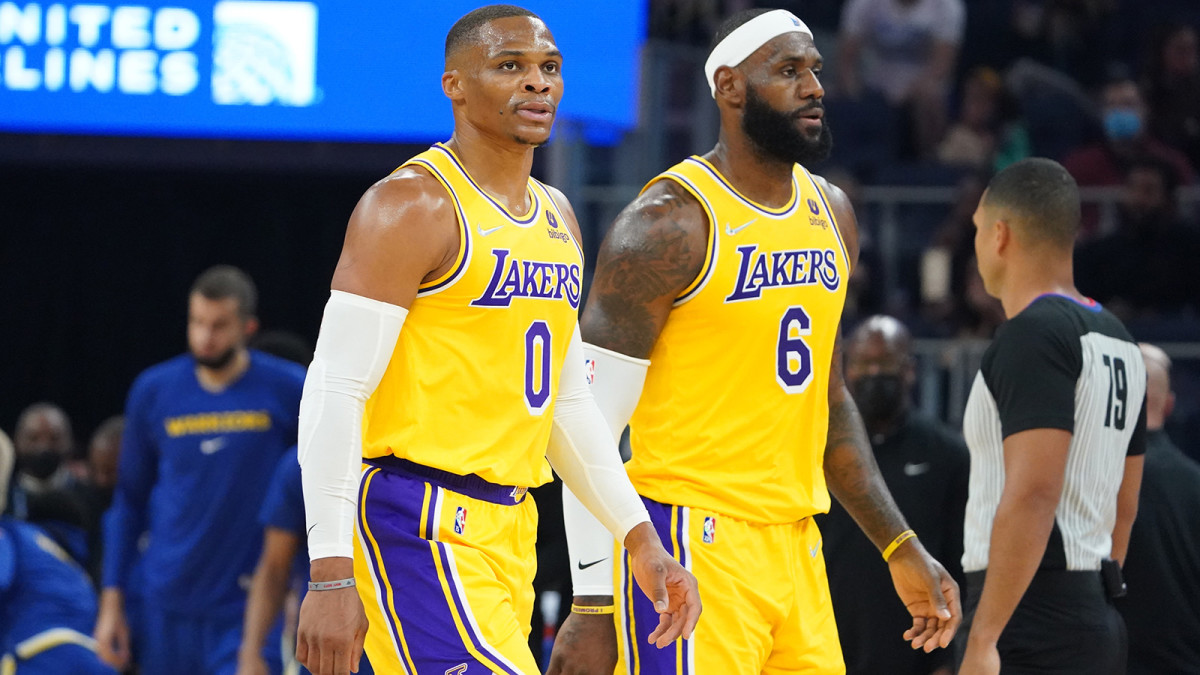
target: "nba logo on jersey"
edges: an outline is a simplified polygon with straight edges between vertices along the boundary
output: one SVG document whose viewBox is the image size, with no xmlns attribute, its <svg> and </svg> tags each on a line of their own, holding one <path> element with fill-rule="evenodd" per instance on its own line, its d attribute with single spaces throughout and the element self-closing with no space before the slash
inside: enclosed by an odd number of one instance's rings
<svg viewBox="0 0 1200 675">
<path fill-rule="evenodd" d="M 706 544 L 711 544 L 715 542 L 715 537 L 716 517 L 705 517 L 703 525 L 703 530 L 702 541 Z"/>
<path fill-rule="evenodd" d="M 590 385 L 594 383 L 595 371 L 596 364 L 594 359 L 589 358 L 585 360 L 585 370 L 587 383 Z"/>
<path fill-rule="evenodd" d="M 461 506 L 457 508 L 454 524 L 454 530 L 456 534 L 462 535 L 465 529 L 466 509 Z"/>
</svg>

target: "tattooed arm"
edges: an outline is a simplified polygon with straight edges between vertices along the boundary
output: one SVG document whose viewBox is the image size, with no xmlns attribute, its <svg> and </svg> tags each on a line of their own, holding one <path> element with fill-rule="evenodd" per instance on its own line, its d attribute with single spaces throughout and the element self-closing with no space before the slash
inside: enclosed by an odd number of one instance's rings
<svg viewBox="0 0 1200 675">
<path fill-rule="evenodd" d="M 708 219 L 697 200 L 672 179 L 662 179 L 651 186 L 619 215 L 606 236 L 600 250 L 589 296 L 581 322 L 583 338 L 588 343 L 636 358 L 647 358 L 665 323 L 675 299 L 700 273 L 707 250 Z"/>
<path fill-rule="evenodd" d="M 908 527 L 880 473 L 861 418 L 844 380 L 843 369 L 842 340 L 839 331 L 830 365 L 828 396 L 829 414 L 827 442 L 824 457 L 824 468 L 827 485 L 831 493 L 854 519 L 869 539 L 882 551 Z M 913 617 L 913 625 L 903 636 L 912 642 L 913 649 L 924 647 L 926 652 L 949 645 L 961 617 L 957 585 L 943 567 L 931 557 L 915 537 L 893 550 L 888 562 L 898 594 Z M 856 265 L 859 252 L 857 226 L 853 210 L 845 193 L 823 180 L 818 178 L 829 197 L 837 226 L 845 244 L 851 268 Z"/>
</svg>

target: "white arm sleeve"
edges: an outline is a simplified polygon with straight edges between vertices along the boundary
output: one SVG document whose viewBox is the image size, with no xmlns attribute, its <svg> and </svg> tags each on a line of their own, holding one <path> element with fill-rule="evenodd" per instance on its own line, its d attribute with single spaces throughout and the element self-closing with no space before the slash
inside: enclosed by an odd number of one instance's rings
<svg viewBox="0 0 1200 675">
<path fill-rule="evenodd" d="M 569 552 L 574 563 L 571 568 L 574 595 L 613 595 L 613 539 L 606 529 L 583 505 L 564 483 L 563 494 L 563 513 Z M 648 360 L 631 357 L 584 342 L 584 355 L 592 381 L 591 392 L 608 425 L 615 443 L 619 441 L 636 407 L 641 394 L 649 364 Z"/>
<path fill-rule="evenodd" d="M 326 306 L 313 358 L 304 385 L 300 409 L 298 440 L 310 560 L 331 557 L 353 557 L 353 538 L 362 453 L 362 419 L 366 401 L 378 385 L 388 365 L 408 311 L 401 307 L 334 289 Z"/>
<path fill-rule="evenodd" d="M 627 477 L 610 430 L 588 387 L 582 341 L 577 326 L 563 366 L 547 458 L 570 490 L 564 490 L 564 512 L 572 508 L 582 512 L 568 495 L 578 496 L 577 502 L 594 516 L 581 529 L 588 531 L 571 532 L 576 528 L 570 517 L 566 517 L 568 539 L 573 555 L 581 552 L 577 545 L 583 542 L 586 549 L 599 552 L 583 564 L 608 557 L 608 583 L 601 589 L 575 587 L 575 595 L 595 594 L 612 595 L 611 562 L 614 536 L 621 543 L 633 527 L 649 520 L 648 513 Z M 572 571 L 577 572 L 578 562 Z"/>
</svg>

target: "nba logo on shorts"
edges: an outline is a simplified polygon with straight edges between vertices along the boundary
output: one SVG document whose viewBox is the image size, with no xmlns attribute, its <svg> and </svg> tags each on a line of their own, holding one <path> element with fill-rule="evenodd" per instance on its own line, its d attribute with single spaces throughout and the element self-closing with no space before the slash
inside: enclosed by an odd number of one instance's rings
<svg viewBox="0 0 1200 675">
<path fill-rule="evenodd" d="M 594 383 L 595 369 L 596 364 L 594 359 L 585 359 L 585 370 L 587 383 L 590 385 Z"/>
<path fill-rule="evenodd" d="M 703 525 L 703 532 L 702 541 L 706 544 L 711 544 L 715 542 L 715 537 L 716 517 L 705 517 Z"/>
<path fill-rule="evenodd" d="M 461 506 L 457 508 L 454 524 L 454 530 L 456 534 L 462 535 L 465 529 L 466 509 Z"/>
</svg>

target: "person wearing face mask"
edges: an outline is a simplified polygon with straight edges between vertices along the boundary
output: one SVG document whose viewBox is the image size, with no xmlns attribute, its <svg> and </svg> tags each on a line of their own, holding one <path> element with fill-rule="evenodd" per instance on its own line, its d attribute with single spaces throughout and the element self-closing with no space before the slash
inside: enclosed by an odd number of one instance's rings
<svg viewBox="0 0 1200 675">
<path fill-rule="evenodd" d="M 50 402 L 38 402 L 29 406 L 19 415 L 14 435 L 16 462 L 11 513 L 19 519 L 37 524 L 47 531 L 63 549 L 67 550 L 80 564 L 86 565 L 90 559 L 83 488 L 66 467 L 74 444 L 70 419 L 62 408 Z"/>
<path fill-rule="evenodd" d="M 1101 89 L 1101 119 L 1104 135 L 1103 141 L 1074 150 L 1063 159 L 1062 164 L 1081 187 L 1121 185 L 1131 165 L 1139 157 L 1153 157 L 1172 164 L 1182 185 L 1193 184 L 1195 172 L 1187 157 L 1178 149 L 1164 143 L 1150 134 L 1147 125 L 1148 109 L 1140 89 L 1135 81 L 1124 75 L 1118 75 L 1109 80 Z M 1099 211 L 1093 207 L 1084 209 L 1080 226 L 1086 235 L 1095 234 L 1099 223 Z"/>
<path fill-rule="evenodd" d="M 958 580 L 969 465 L 967 450 L 961 438 L 941 424 L 910 412 L 910 397 L 915 378 L 910 335 L 904 324 L 889 316 L 878 315 L 867 318 L 847 341 L 845 374 L 849 388 L 863 418 L 880 471 L 898 505 L 925 546 Z M 910 648 L 900 635 L 911 619 L 901 602 L 888 600 L 892 583 L 886 566 L 878 565 L 870 554 L 875 550 L 844 508 L 834 501 L 828 514 L 816 518 L 823 533 L 829 584 L 848 675 L 890 673 L 901 675 L 949 674 L 952 663 L 951 655 L 943 649 L 928 654 Z"/>
<path fill-rule="evenodd" d="M 87 634 L 96 613 L 96 597 L 82 568 L 39 526 L 4 515 L 0 517 L 0 673 L 7 675 L 56 675 L 64 673 L 79 675 L 116 675 L 115 671 L 102 663 L 95 653 L 95 643 Z M 15 457 L 12 441 L 0 430 L 0 513 L 5 511 Z"/>
</svg>

